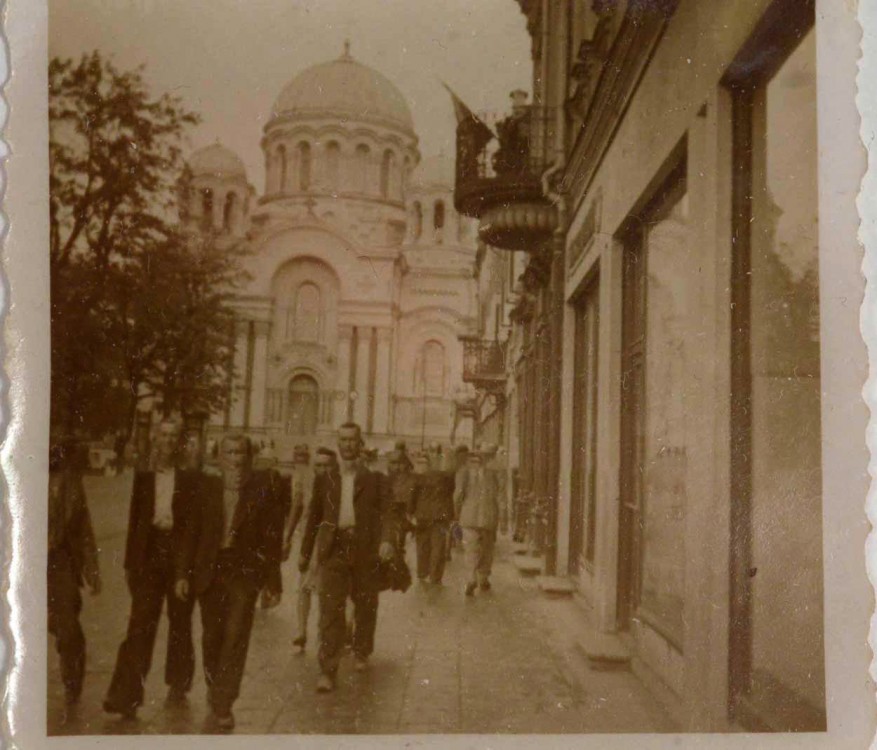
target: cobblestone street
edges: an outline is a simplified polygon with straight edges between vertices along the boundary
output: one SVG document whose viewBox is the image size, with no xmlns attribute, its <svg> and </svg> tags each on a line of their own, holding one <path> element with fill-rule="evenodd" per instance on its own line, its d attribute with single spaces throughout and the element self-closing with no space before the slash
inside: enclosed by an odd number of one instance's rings
<svg viewBox="0 0 877 750">
<path fill-rule="evenodd" d="M 424 590 L 416 584 L 406 593 L 382 593 L 375 650 L 368 673 L 354 675 L 350 657 L 343 660 L 336 693 L 316 695 L 316 608 L 312 615 L 307 652 L 299 656 L 291 643 L 294 636 L 296 579 L 292 563 L 284 566 L 284 601 L 274 610 L 258 611 L 241 696 L 234 709 L 237 721 L 236 733 L 342 734 L 645 732 L 673 731 L 674 724 L 631 672 L 591 671 L 569 642 L 578 624 L 585 627 L 578 605 L 567 599 L 545 599 L 532 579 L 520 579 L 510 562 L 509 542 L 500 542 L 492 592 L 467 600 L 463 595 L 463 555 L 456 551 L 442 590 Z M 129 610 L 121 564 L 130 482 L 129 475 L 118 478 L 89 478 L 86 485 L 100 550 L 104 590 L 96 599 L 84 594 L 83 624 L 88 642 L 88 668 L 83 699 L 75 714 L 66 717 L 54 643 L 50 643 L 48 734 L 149 734 L 201 732 L 207 712 L 199 654 L 195 683 L 186 707 L 165 707 L 166 687 L 162 684 L 167 622 L 160 629 L 144 703 L 133 722 L 102 714 L 101 707 Z M 196 610 L 196 650 L 200 653 L 200 622 Z"/>
</svg>

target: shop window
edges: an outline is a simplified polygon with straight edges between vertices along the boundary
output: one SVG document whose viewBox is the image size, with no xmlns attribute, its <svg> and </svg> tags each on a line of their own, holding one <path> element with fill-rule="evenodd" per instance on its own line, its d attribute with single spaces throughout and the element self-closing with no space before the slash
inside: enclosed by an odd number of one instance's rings
<svg viewBox="0 0 877 750">
<path fill-rule="evenodd" d="M 597 416 L 597 375 L 599 332 L 599 281 L 595 278 L 588 285 L 575 307 L 574 344 L 572 475 L 570 534 L 570 571 L 574 576 L 594 563 L 596 538 Z"/>
<path fill-rule="evenodd" d="M 686 409 L 685 374 L 697 356 L 686 325 L 690 312 L 687 308 L 688 298 L 678 270 L 693 262 L 689 234 L 686 159 L 678 160 L 666 182 L 642 214 L 630 218 L 624 243 L 623 266 L 621 486 L 619 569 L 619 624 L 626 628 L 634 618 L 645 622 L 681 651 L 684 647 L 685 558 L 685 521 L 687 501 L 688 428 L 689 416 Z"/>
<path fill-rule="evenodd" d="M 820 357 L 819 318 L 816 50 L 812 4 L 779 3 L 776 26 L 758 29 L 728 83 L 733 99 L 734 233 L 732 277 L 732 617 L 730 652 L 731 703 L 733 718 L 748 728 L 782 731 L 825 731 L 824 619 L 823 600 Z"/>
</svg>

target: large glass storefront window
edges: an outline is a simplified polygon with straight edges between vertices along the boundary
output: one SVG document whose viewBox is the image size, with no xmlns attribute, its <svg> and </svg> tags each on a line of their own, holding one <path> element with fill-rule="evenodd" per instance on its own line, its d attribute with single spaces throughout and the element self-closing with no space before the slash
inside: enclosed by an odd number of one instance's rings
<svg viewBox="0 0 877 750">
<path fill-rule="evenodd" d="M 594 277 L 589 283 L 575 307 L 574 377 L 573 382 L 572 480 L 570 530 L 570 572 L 575 575 L 594 563 L 596 538 L 597 415 L 597 386 L 599 330 L 599 279 Z"/>
<path fill-rule="evenodd" d="M 681 271 L 690 261 L 689 221 L 684 162 L 680 163 L 648 210 L 636 219 L 626 243 L 623 277 L 624 317 L 622 340 L 622 436 L 620 574 L 619 620 L 623 628 L 632 618 L 641 619 L 682 651 L 684 636 L 685 540 L 687 429 L 685 374 L 694 354 L 692 341 L 686 330 L 689 291 Z"/>
<path fill-rule="evenodd" d="M 733 595 L 734 625 L 731 654 L 734 715 L 757 728 L 819 730 L 825 725 L 822 570 L 822 534 L 817 158 L 815 34 L 812 29 L 792 44 L 786 58 L 760 79 L 735 87 L 735 213 L 736 219 L 734 291 L 736 305 L 733 422 L 734 432 L 735 574 Z"/>
</svg>

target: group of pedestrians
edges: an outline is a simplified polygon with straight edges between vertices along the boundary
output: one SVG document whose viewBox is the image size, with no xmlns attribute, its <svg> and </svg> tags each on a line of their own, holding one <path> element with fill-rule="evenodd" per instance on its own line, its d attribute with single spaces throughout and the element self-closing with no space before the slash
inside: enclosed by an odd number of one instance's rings
<svg viewBox="0 0 877 750">
<path fill-rule="evenodd" d="M 404 562 L 405 537 L 411 530 L 416 541 L 417 576 L 423 586 L 440 586 L 456 533 L 461 528 L 469 575 L 464 594 L 488 590 L 496 533 L 505 509 L 504 472 L 483 464 L 495 457 L 495 448 L 478 451 L 457 450 L 453 467 L 442 468 L 439 447 L 410 456 L 403 443 L 387 456 L 387 474 L 374 470 L 366 459 L 360 426 L 348 422 L 337 430 L 337 451 L 321 446 L 311 459 L 307 446 L 296 446 L 291 476 L 255 466 L 252 443 L 242 434 L 226 434 L 219 443 L 219 468 L 201 467 L 198 461 L 184 459 L 179 425 L 171 420 L 160 424 L 149 469 L 135 471 L 123 565 L 131 600 L 129 620 L 103 706 L 106 712 L 132 718 L 144 699 L 144 685 L 151 665 L 157 629 L 166 605 L 169 630 L 165 674 L 169 703 L 185 702 L 196 671 L 191 619 L 197 601 L 202 627 L 202 658 L 210 708 L 209 725 L 219 732 L 234 728 L 233 705 L 240 691 L 259 593 L 264 607 L 281 601 L 281 563 L 292 558 L 295 539 L 301 537 L 296 563 L 300 573 L 295 644 L 303 653 L 308 640 L 308 624 L 314 594 L 319 604 L 318 692 L 333 692 L 346 644 L 352 649 L 354 671 L 365 671 L 374 646 L 379 595 L 386 588 L 406 589 L 411 577 Z M 70 466 L 69 448 L 59 443 L 50 455 L 49 530 L 49 628 L 56 636 L 67 703 L 72 708 L 81 695 L 86 643 L 78 620 L 83 582 L 95 593 L 100 590 L 96 548 L 80 473 Z"/>
</svg>

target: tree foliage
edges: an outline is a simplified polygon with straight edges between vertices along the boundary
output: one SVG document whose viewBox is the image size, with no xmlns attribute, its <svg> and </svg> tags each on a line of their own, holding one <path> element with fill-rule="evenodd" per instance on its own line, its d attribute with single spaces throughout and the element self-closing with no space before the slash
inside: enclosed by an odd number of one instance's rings
<svg viewBox="0 0 877 750">
<path fill-rule="evenodd" d="M 195 236 L 179 221 L 178 202 L 186 137 L 199 118 L 171 94 L 152 95 L 141 70 L 121 71 L 95 51 L 77 61 L 54 59 L 49 63 L 50 171 L 50 256 L 52 340 L 52 421 L 58 428 L 98 434 L 115 429 L 130 430 L 136 406 L 144 397 L 155 397 L 166 412 L 186 408 L 221 409 L 230 358 L 231 314 L 224 303 L 242 278 L 240 267 L 241 248 L 212 236 Z"/>
</svg>

